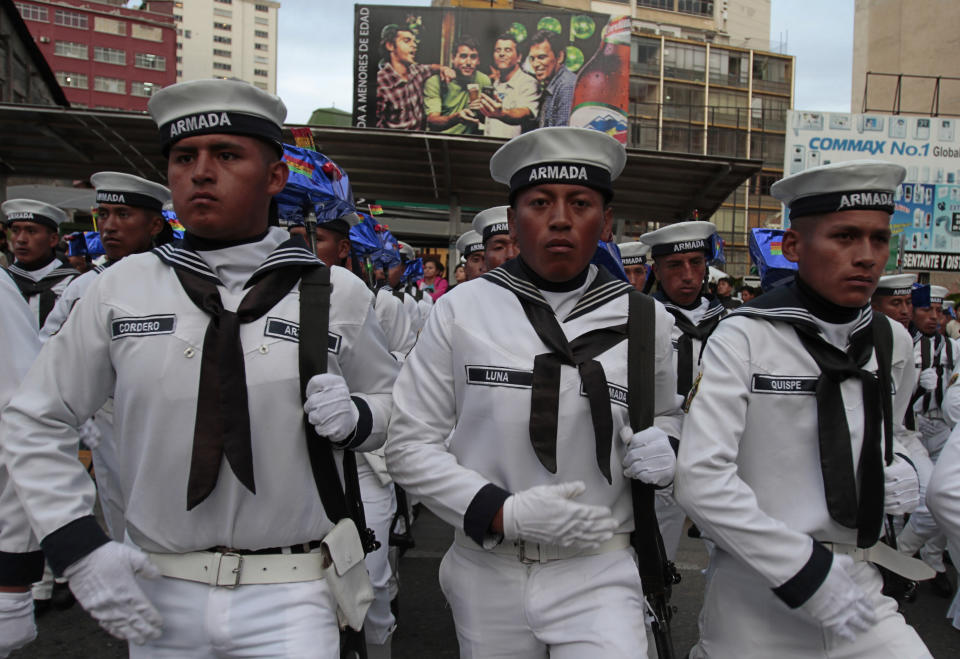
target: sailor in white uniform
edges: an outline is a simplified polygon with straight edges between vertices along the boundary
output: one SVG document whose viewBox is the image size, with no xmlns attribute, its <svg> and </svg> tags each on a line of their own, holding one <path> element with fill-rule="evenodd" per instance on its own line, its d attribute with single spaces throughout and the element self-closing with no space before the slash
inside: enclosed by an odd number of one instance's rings
<svg viewBox="0 0 960 659">
<path fill-rule="evenodd" d="M 894 191 L 906 173 L 901 166 L 865 160 L 817 167 L 775 183 L 771 192 L 790 208 L 791 227 L 783 238 L 783 254 L 799 265 L 797 279 L 731 312 L 711 334 L 702 359 L 702 372 L 691 391 L 679 451 L 674 495 L 704 534 L 716 544 L 700 625 L 701 636 L 690 657 L 890 658 L 905 659 L 931 656 L 914 630 L 898 615 L 896 601 L 881 594 L 882 578 L 872 561 L 909 576 L 933 576 L 927 567 L 878 542 L 885 514 L 903 514 L 917 506 L 918 478 L 909 461 L 894 452 L 893 423 L 905 410 L 914 375 L 903 327 L 872 311 L 867 304 L 887 261 Z"/>
<path fill-rule="evenodd" d="M 471 281 L 486 272 L 484 243 L 481 235 L 476 231 L 471 229 L 461 235 L 458 239 L 456 245 L 456 249 L 464 259 L 464 264 L 466 281 Z"/>
<path fill-rule="evenodd" d="M 621 261 L 629 282 L 637 291 L 644 292 L 647 279 L 647 259 L 650 249 L 649 245 L 639 241 L 632 241 L 617 244 L 620 251 Z"/>
<path fill-rule="evenodd" d="M 611 183 L 625 165 L 624 147 L 604 133 L 565 127 L 541 129 L 516 137 L 499 149 L 490 162 L 494 180 L 510 185 L 509 230 L 522 255 L 441 297 L 397 380 L 386 455 L 393 478 L 456 529 L 455 540 L 440 566 L 440 584 L 452 608 L 462 657 L 571 658 L 593 654 L 607 658 L 646 657 L 643 593 L 628 535 L 633 528 L 629 478 L 666 486 L 672 479 L 674 455 L 667 436 L 679 431 L 678 404 L 669 335 L 673 319 L 660 307 L 654 307 L 654 408 L 665 424 L 635 433 L 629 427 L 627 404 L 627 342 L 623 333 L 631 287 L 590 263 L 598 240 L 612 226 Z"/>
<path fill-rule="evenodd" d="M 912 307 L 911 294 L 913 285 L 918 277 L 914 274 L 904 273 L 881 276 L 878 285 L 871 299 L 871 305 L 875 311 L 883 313 L 909 330 L 912 319 Z"/>
<path fill-rule="evenodd" d="M 708 259 L 712 253 L 711 238 L 716 232 L 715 224 L 704 221 L 688 221 L 673 224 L 641 236 L 642 243 L 649 246 L 650 254 L 654 260 L 653 269 L 659 288 L 652 296 L 662 303 L 676 321 L 670 338 L 674 348 L 674 365 L 677 370 L 677 393 L 686 398 L 699 371 L 699 362 L 703 345 L 726 311 L 717 299 L 709 299 L 701 295 L 708 270 Z M 675 560 L 686 515 L 676 503 L 669 488 L 656 493 L 657 515 L 669 560 Z"/>
<path fill-rule="evenodd" d="M 918 432 L 929 462 L 935 464 L 957 420 L 945 412 L 943 401 L 952 376 L 960 363 L 960 344 L 939 332 L 942 304 L 949 291 L 944 286 L 930 285 L 917 290 L 913 297 L 912 326 L 915 362 L 918 373 L 908 424 Z M 941 530 L 925 504 L 921 504 L 898 536 L 898 549 L 909 556 L 919 551 L 922 559 L 938 573 L 930 585 L 937 594 L 946 598 L 953 594 L 953 586 L 946 573 L 943 555 L 948 539 Z M 925 475 L 928 480 L 932 470 L 929 464 L 918 466 L 922 480 Z"/>
<path fill-rule="evenodd" d="M 54 251 L 59 241 L 58 226 L 69 219 L 63 210 L 45 203 L 28 199 L 12 199 L 3 202 L 0 208 L 6 217 L 6 224 L 12 236 L 12 247 L 16 260 L 5 270 L 12 278 L 33 312 L 38 329 L 43 326 L 47 316 L 69 283 L 81 273 L 56 257 Z"/>
<path fill-rule="evenodd" d="M 413 317 L 414 327 L 417 334 L 421 331 L 432 309 L 434 302 L 432 296 L 424 294 L 414 281 L 404 282 L 404 292 L 408 295 L 415 301 L 417 314 Z M 407 263 L 416 259 L 414 248 L 409 244 L 398 240 L 398 250 L 405 268 Z"/>
<path fill-rule="evenodd" d="M 44 561 L 40 546 L 32 530 L 8 475 L 4 462 L 0 459 L 0 658 L 34 640 L 37 634 L 34 618 L 34 606 L 30 585 L 40 580 L 44 570 Z M 0 421 L 3 417 L 3 411 L 40 349 L 35 316 L 10 278 L 0 275 L 0 333 L 3 337 L 7 351 L 0 363 Z"/>
<path fill-rule="evenodd" d="M 80 603 L 113 635 L 130 640 L 131 657 L 339 657 L 339 613 L 358 630 L 371 595 L 357 532 L 345 518 L 338 474 L 342 451 L 376 449 L 384 440 L 396 367 L 372 307 L 372 293 L 347 270 L 326 267 L 279 227 L 268 227 L 268 207 L 288 178 L 279 143 L 285 107 L 280 99 L 241 81 L 203 80 L 169 86 L 150 98 L 149 108 L 160 129 L 175 209 L 187 232 L 182 244 L 128 257 L 99 275 L 59 331 L 48 343 L 3 416 L 1 428 L 10 475 L 54 571 L 65 574 Z M 119 487 L 124 495 L 127 544 L 108 541 L 91 514 L 94 487 L 76 458 L 75 427 L 101 406 L 113 392 Z M 300 373 L 301 341 L 306 355 L 326 348 L 328 372 L 313 375 L 323 358 Z M 330 283 L 328 330 L 318 318 L 327 273 Z M 319 541 L 327 547 L 332 565 L 321 555 Z M 315 479 L 311 463 L 329 477 Z"/>
<path fill-rule="evenodd" d="M 146 252 L 156 246 L 155 240 L 160 236 L 171 233 L 162 214 L 163 205 L 170 201 L 170 191 L 165 186 L 130 174 L 115 172 L 99 172 L 90 177 L 96 192 L 98 226 L 107 261 L 73 280 L 61 295 L 40 331 L 40 339 L 44 343 L 61 328 L 72 310 L 101 272 L 130 254 Z M 118 467 L 113 435 L 112 399 L 108 401 L 95 415 L 93 422 L 87 421 L 81 428 L 81 436 L 91 452 L 97 483 L 97 491 L 109 535 L 113 540 L 124 541 L 123 497 L 115 480 Z"/>
<path fill-rule="evenodd" d="M 484 264 L 486 271 L 491 271 L 516 256 L 519 252 L 514 240 L 510 233 L 508 218 L 508 212 L 509 206 L 497 206 L 486 209 L 475 215 L 472 221 L 473 230 L 481 235 L 484 248 Z"/>
</svg>

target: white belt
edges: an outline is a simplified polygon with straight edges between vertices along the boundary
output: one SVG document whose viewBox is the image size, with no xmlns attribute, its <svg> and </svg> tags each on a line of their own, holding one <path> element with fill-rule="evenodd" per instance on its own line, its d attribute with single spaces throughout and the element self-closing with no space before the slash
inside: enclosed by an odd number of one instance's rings
<svg viewBox="0 0 960 659">
<path fill-rule="evenodd" d="M 854 545 L 842 543 L 823 542 L 822 544 L 833 553 L 850 556 L 856 560 L 874 563 L 912 581 L 920 581 L 934 578 L 936 572 L 923 562 L 908 556 L 885 544 L 880 542 L 868 548 L 860 548 Z"/>
<path fill-rule="evenodd" d="M 455 532 L 455 543 L 460 546 L 471 549 L 516 557 L 521 563 L 546 563 L 551 561 L 602 554 L 627 548 L 630 544 L 629 533 L 616 534 L 610 539 L 594 548 L 588 549 L 573 547 L 566 547 L 527 542 L 521 540 L 499 544 L 489 549 L 482 549 L 471 539 L 464 534 L 460 529 Z"/>
<path fill-rule="evenodd" d="M 204 583 L 213 586 L 235 587 L 243 585 L 288 583 L 318 580 L 324 578 L 323 558 L 322 553 L 245 555 L 232 552 L 191 552 L 182 554 L 160 553 L 147 553 L 150 559 L 166 577 Z"/>
</svg>

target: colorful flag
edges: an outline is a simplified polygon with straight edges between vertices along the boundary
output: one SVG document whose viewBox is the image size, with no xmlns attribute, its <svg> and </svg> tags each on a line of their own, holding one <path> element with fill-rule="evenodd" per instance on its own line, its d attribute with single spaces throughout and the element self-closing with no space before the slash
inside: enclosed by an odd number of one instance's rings
<svg viewBox="0 0 960 659">
<path fill-rule="evenodd" d="M 375 204 L 369 204 L 369 210 L 370 214 L 374 216 L 381 215 L 383 214 L 383 209 L 381 205 Z"/>
<path fill-rule="evenodd" d="M 291 128 L 291 132 L 294 138 L 296 147 L 312 150 L 316 150 L 315 143 L 313 138 L 312 129 L 305 127 L 298 128 Z"/>
<path fill-rule="evenodd" d="M 770 251 L 771 255 L 782 256 L 782 240 L 773 240 L 770 244 Z"/>
<path fill-rule="evenodd" d="M 291 171 L 302 175 L 308 178 L 312 177 L 314 169 L 314 166 L 310 163 L 286 153 L 284 155 L 284 159 L 287 163 L 288 167 Z"/>
</svg>

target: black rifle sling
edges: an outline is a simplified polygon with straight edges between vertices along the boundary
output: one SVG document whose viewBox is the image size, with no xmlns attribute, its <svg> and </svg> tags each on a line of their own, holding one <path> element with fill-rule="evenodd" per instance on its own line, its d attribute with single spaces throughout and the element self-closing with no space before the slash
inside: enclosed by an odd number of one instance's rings
<svg viewBox="0 0 960 659">
<path fill-rule="evenodd" d="M 653 425 L 654 417 L 655 370 L 654 340 L 655 332 L 655 306 L 652 298 L 637 292 L 630 292 L 628 306 L 628 407 L 630 424 L 635 433 Z M 638 555 L 639 566 L 644 592 L 648 594 L 663 593 L 667 587 L 664 568 L 666 557 L 655 511 L 655 487 L 631 478 L 635 528 L 632 543 Z"/>
<path fill-rule="evenodd" d="M 330 292 L 330 270 L 326 267 L 317 267 L 304 271 L 300 286 L 299 364 L 301 399 L 305 402 L 307 384 L 312 376 L 327 372 Z M 334 523 L 350 515 L 330 442 L 318 435 L 304 413 L 304 427 L 311 467 L 318 493 L 327 516 Z M 352 455 L 352 451 L 344 451 L 344 471 L 347 471 L 346 456 Z"/>
<path fill-rule="evenodd" d="M 892 331 L 886 317 L 875 314 L 871 324 L 874 346 L 877 362 L 877 372 L 882 398 L 884 459 L 887 466 L 893 462 L 893 425 L 891 372 L 892 364 L 893 338 Z"/>
</svg>

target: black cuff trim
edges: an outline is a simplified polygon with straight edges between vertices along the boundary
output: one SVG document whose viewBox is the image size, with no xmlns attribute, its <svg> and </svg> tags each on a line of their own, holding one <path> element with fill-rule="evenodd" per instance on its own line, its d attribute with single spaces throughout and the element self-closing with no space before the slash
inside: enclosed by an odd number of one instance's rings
<svg viewBox="0 0 960 659">
<path fill-rule="evenodd" d="M 357 408 L 359 415 L 357 424 L 352 435 L 342 442 L 333 444 L 338 448 L 345 449 L 352 449 L 364 443 L 367 439 L 372 431 L 373 424 L 372 413 L 367 403 L 363 398 L 356 396 L 351 396 L 351 400 L 353 401 Z"/>
<path fill-rule="evenodd" d="M 42 579 L 44 564 L 43 553 L 38 550 L 24 553 L 16 553 L 0 552 L 0 587 L 27 587 Z"/>
<path fill-rule="evenodd" d="M 489 482 L 477 492 L 467 509 L 464 516 L 464 532 L 479 545 L 483 547 L 483 542 L 488 533 L 490 526 L 504 502 L 509 497 L 511 493 Z"/>
<path fill-rule="evenodd" d="M 814 541 L 811 556 L 801 570 L 785 583 L 778 587 L 773 589 L 774 593 L 791 608 L 796 608 L 805 603 L 824 582 L 831 568 L 833 555 L 828 549 L 818 542 Z"/>
<path fill-rule="evenodd" d="M 56 576 L 61 576 L 66 568 L 108 542 L 109 539 L 97 522 L 94 516 L 90 515 L 76 519 L 54 531 L 42 539 L 40 543 L 47 561 Z"/>
</svg>

